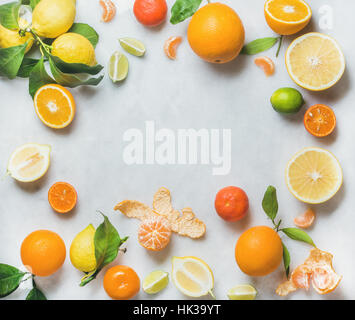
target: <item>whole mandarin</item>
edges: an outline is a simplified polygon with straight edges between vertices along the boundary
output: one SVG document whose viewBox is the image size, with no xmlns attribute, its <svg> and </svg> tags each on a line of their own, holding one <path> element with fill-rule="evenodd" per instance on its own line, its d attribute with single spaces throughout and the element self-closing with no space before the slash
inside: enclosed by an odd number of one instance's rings
<svg viewBox="0 0 355 320">
<path fill-rule="evenodd" d="M 160 25 L 161 23 L 165 21 L 167 13 L 167 5 L 165 0 L 136 0 L 134 4 L 133 11 L 137 21 L 146 26 L 153 27 Z"/>
</svg>

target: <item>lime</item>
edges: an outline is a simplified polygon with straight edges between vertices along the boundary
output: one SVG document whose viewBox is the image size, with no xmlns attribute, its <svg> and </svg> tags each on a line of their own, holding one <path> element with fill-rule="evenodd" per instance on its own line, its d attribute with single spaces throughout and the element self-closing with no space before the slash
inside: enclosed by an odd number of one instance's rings
<svg viewBox="0 0 355 320">
<path fill-rule="evenodd" d="M 125 79 L 126 78 L 128 73 L 129 65 L 127 57 L 123 54 L 117 51 L 111 56 L 111 57 L 109 61 L 109 76 L 113 82 L 121 81 Z"/>
<path fill-rule="evenodd" d="M 256 289 L 252 286 L 248 284 L 244 284 L 242 285 L 238 285 L 229 290 L 227 294 L 230 300 L 254 300 L 257 294 L 257 293 Z"/>
<path fill-rule="evenodd" d="M 280 88 L 274 92 L 271 98 L 271 103 L 276 112 L 289 114 L 292 113 L 297 113 L 301 108 L 304 103 L 303 97 L 299 91 L 293 88 Z"/>
<path fill-rule="evenodd" d="M 120 38 L 119 41 L 120 44 L 124 50 L 131 54 L 135 56 L 142 56 L 144 55 L 146 50 L 144 44 L 140 41 L 136 39 L 132 38 L 126 38 L 128 37 L 124 38 Z"/>
<path fill-rule="evenodd" d="M 169 277 L 168 273 L 163 271 L 158 270 L 152 272 L 144 279 L 143 284 L 143 289 L 146 293 L 151 294 L 155 294 L 159 292 L 165 288 L 168 284 L 169 280 Z"/>
</svg>

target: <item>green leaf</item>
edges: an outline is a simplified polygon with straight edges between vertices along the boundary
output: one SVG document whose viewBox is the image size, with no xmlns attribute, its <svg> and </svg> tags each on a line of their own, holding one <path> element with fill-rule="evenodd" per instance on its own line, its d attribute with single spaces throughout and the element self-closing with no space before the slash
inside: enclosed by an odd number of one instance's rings
<svg viewBox="0 0 355 320">
<path fill-rule="evenodd" d="M 7 48 L 0 48 L 0 75 L 1 75 L 5 76 L 11 79 L 15 78 L 17 74 L 23 60 L 25 54 L 26 46 L 27 48 L 27 43 L 21 45 Z"/>
<path fill-rule="evenodd" d="M 286 246 L 282 242 L 283 250 L 283 261 L 286 274 L 287 279 L 289 275 L 290 266 L 290 263 L 291 259 L 290 254 Z"/>
<path fill-rule="evenodd" d="M 41 86 L 52 83 L 56 83 L 55 82 L 48 74 L 45 69 L 44 62 L 44 58 L 42 57 L 35 67 L 32 70 L 29 77 L 29 92 L 33 99 L 36 92 Z"/>
<path fill-rule="evenodd" d="M 43 293 L 36 287 L 34 287 L 28 294 L 26 298 L 26 300 L 47 300 L 47 299 Z"/>
<path fill-rule="evenodd" d="M 170 21 L 172 24 L 176 24 L 183 21 L 188 18 L 192 16 L 197 10 L 201 4 L 202 0 L 177 0 L 174 4 L 171 9 L 171 16 Z"/>
<path fill-rule="evenodd" d="M 12 2 L 0 6 L 0 24 L 4 27 L 8 29 L 14 30 L 19 28 L 18 22 L 19 14 L 19 9 L 22 3 L 18 2 Z"/>
<path fill-rule="evenodd" d="M 311 237 L 304 231 L 300 229 L 296 228 L 284 228 L 280 230 L 287 235 L 290 238 L 294 240 L 305 242 L 315 247 L 316 247 Z"/>
<path fill-rule="evenodd" d="M 18 269 L 9 265 L 5 264 L 0 264 L 0 298 L 4 297 L 10 294 L 17 289 L 22 279 L 26 273 L 21 271 Z"/>
<path fill-rule="evenodd" d="M 80 34 L 89 40 L 95 48 L 99 40 L 99 36 L 97 32 L 90 26 L 88 24 L 82 23 L 74 23 L 68 32 L 71 32 Z"/>
<path fill-rule="evenodd" d="M 18 71 L 17 76 L 18 77 L 24 78 L 28 78 L 30 74 L 33 69 L 37 64 L 40 61 L 37 59 L 29 58 L 25 57 L 23 60 L 21 65 Z"/>
<path fill-rule="evenodd" d="M 84 64 L 78 63 L 67 63 L 62 60 L 58 57 L 56 56 L 50 55 L 50 58 L 58 69 L 63 72 L 72 74 L 77 73 L 86 73 L 91 75 L 95 75 L 99 73 L 103 68 L 103 66 L 98 64 L 95 66 L 89 66 Z"/>
<path fill-rule="evenodd" d="M 265 51 L 269 49 L 275 45 L 279 39 L 279 37 L 265 37 L 267 38 L 263 38 L 257 39 L 251 42 L 244 46 L 241 52 L 242 54 L 253 55 Z"/>
<path fill-rule="evenodd" d="M 272 186 L 268 186 L 268 187 L 264 195 L 264 197 L 262 201 L 262 206 L 264 211 L 273 222 L 275 220 L 278 210 L 278 204 L 276 192 L 276 188 Z"/>
</svg>

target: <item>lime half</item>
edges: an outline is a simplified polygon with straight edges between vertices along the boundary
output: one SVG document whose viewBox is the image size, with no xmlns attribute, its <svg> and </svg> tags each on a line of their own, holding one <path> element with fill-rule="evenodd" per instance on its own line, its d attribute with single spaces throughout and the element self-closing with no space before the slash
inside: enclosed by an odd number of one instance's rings
<svg viewBox="0 0 355 320">
<path fill-rule="evenodd" d="M 110 79 L 114 82 L 122 81 L 126 78 L 128 73 L 129 65 L 127 57 L 123 54 L 117 51 L 111 56 L 111 57 L 109 61 L 109 75 Z"/>
<path fill-rule="evenodd" d="M 124 50 L 131 54 L 135 56 L 143 56 L 145 53 L 146 49 L 144 45 L 141 41 L 138 40 L 133 38 L 129 38 L 125 37 L 126 38 L 120 38 L 119 41 L 120 44 Z"/>
<path fill-rule="evenodd" d="M 143 289 L 146 293 L 151 294 L 155 294 L 159 292 L 165 288 L 168 285 L 169 281 L 169 277 L 168 273 L 163 271 L 158 270 L 152 272 L 144 279 L 143 284 Z"/>
<path fill-rule="evenodd" d="M 227 295 L 230 300 L 254 300 L 257 294 L 257 293 L 256 289 L 252 286 L 248 284 L 243 284 L 245 285 L 238 285 L 234 287 L 228 291 Z"/>
</svg>

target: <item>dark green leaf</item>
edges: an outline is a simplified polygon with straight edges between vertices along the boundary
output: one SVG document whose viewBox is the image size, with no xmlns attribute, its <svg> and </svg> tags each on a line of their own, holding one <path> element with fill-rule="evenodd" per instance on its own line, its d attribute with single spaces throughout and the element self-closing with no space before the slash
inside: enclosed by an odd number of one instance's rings
<svg viewBox="0 0 355 320">
<path fill-rule="evenodd" d="M 36 287 L 34 287 L 28 294 L 26 298 L 26 300 L 47 300 L 47 299 L 43 293 Z"/>
<path fill-rule="evenodd" d="M 9 265 L 4 264 L 0 264 L 0 298 L 4 297 L 10 294 L 17 289 L 22 279 L 26 273 L 21 271 L 18 269 Z"/>
<path fill-rule="evenodd" d="M 171 16 L 170 21 L 172 24 L 176 24 L 183 21 L 188 18 L 192 16 L 197 10 L 201 4 L 202 0 L 177 0 L 174 4 L 171 9 Z"/>
<path fill-rule="evenodd" d="M 27 48 L 27 43 L 21 45 L 7 48 L 0 48 L 0 75 L 1 75 L 5 76 L 11 79 L 15 78 L 17 74 L 23 60 L 25 54 L 26 46 Z"/>
<path fill-rule="evenodd" d="M 29 58 L 25 57 L 23 60 L 21 65 L 17 74 L 17 77 L 28 78 L 32 70 L 37 64 L 40 61 L 37 59 Z"/>
<path fill-rule="evenodd" d="M 275 187 L 269 185 L 264 195 L 264 197 L 262 201 L 262 206 L 264 211 L 273 222 L 278 212 L 278 203 L 277 198 L 276 191 Z"/>
<path fill-rule="evenodd" d="M 287 235 L 290 238 L 294 240 L 305 242 L 315 247 L 315 245 L 311 237 L 304 231 L 300 229 L 296 228 L 284 228 L 280 230 Z"/>
<path fill-rule="evenodd" d="M 42 57 L 40 61 L 37 64 L 32 70 L 29 77 L 29 92 L 32 97 L 33 98 L 36 92 L 41 86 L 52 83 L 56 83 L 55 82 L 48 74 L 45 69 L 44 62 L 44 58 Z"/>
<path fill-rule="evenodd" d="M 290 260 L 291 262 L 290 254 L 286 246 L 282 242 L 283 250 L 283 261 L 286 274 L 287 279 L 289 275 L 290 265 Z"/>
<path fill-rule="evenodd" d="M 0 6 L 0 24 L 6 28 L 9 29 L 14 30 L 19 28 L 18 22 L 19 14 L 19 9 L 22 3 L 18 2 L 12 2 Z"/>
<path fill-rule="evenodd" d="M 274 46 L 279 39 L 279 37 L 267 37 L 265 38 L 257 39 L 251 42 L 244 46 L 241 52 L 242 54 L 253 55 L 267 50 Z"/>
<path fill-rule="evenodd" d="M 95 30 L 90 26 L 88 24 L 80 23 L 74 23 L 73 25 L 68 32 L 71 32 L 80 34 L 86 38 L 91 42 L 95 48 L 99 40 L 99 36 Z"/>
<path fill-rule="evenodd" d="M 76 63 L 67 63 L 62 60 L 58 57 L 54 56 L 51 55 L 50 57 L 53 62 L 58 69 L 63 72 L 72 74 L 77 73 L 86 73 L 91 75 L 95 75 L 100 72 L 103 68 L 103 66 L 98 64 L 95 66 L 89 66 L 84 64 Z"/>
</svg>

